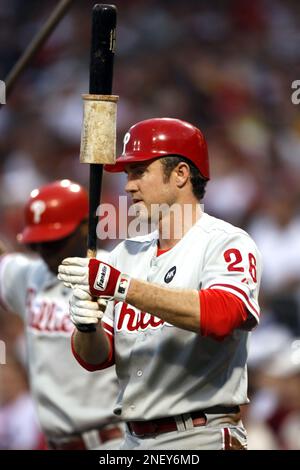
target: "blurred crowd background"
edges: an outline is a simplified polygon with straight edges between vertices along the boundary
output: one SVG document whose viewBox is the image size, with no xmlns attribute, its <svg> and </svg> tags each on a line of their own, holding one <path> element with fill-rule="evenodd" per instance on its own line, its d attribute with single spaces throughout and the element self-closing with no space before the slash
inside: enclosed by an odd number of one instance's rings
<svg viewBox="0 0 300 470">
<path fill-rule="evenodd" d="M 244 228 L 253 236 L 262 253 L 264 268 L 261 290 L 262 319 L 259 328 L 253 333 L 249 359 L 249 396 L 252 403 L 244 409 L 244 420 L 249 432 L 249 449 L 300 449 L 300 247 L 300 107 L 291 103 L 292 82 L 300 78 L 300 3 L 295 0 L 134 0 L 113 1 L 119 9 L 113 93 L 120 95 L 118 110 L 118 147 L 120 151 L 123 133 L 136 121 L 153 117 L 175 117 L 189 121 L 202 129 L 208 140 L 211 168 L 211 177 L 204 202 L 206 211 Z M 23 250 L 16 242 L 16 235 L 23 225 L 23 206 L 33 188 L 55 179 L 70 178 L 87 186 L 88 168 L 78 162 L 82 115 L 81 94 L 88 91 L 88 74 L 91 6 L 96 3 L 88 0 L 76 0 L 68 14 L 22 76 L 7 103 L 0 111 L 0 238 L 9 250 Z M 8 365 L 0 367 L 0 448 L 40 448 L 41 438 L 27 382 L 23 326 L 18 316 L 0 310 L 0 339 L 6 343 Z M 32 0 L 0 0 L 0 79 L 4 80 L 6 75 L 57 2 Z M 104 177 L 103 202 L 117 203 L 119 195 L 123 195 L 123 176 L 111 175 Z M 103 248 L 111 249 L 119 240 L 103 242 Z"/>
</svg>

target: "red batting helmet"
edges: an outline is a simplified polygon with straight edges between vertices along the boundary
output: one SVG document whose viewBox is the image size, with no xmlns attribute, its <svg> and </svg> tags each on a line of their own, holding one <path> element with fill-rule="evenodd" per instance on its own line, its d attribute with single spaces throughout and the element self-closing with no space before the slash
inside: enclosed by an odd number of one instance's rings
<svg viewBox="0 0 300 470">
<path fill-rule="evenodd" d="M 189 123 L 178 119 L 168 118 L 155 118 L 142 121 L 132 126 L 125 135 L 124 140 L 123 152 L 114 165 L 105 165 L 105 169 L 110 172 L 119 172 L 124 171 L 126 164 L 151 160 L 170 155 L 177 155 L 185 157 L 192 162 L 199 170 L 201 174 L 205 179 L 209 180 L 209 167 L 207 145 L 204 137 L 201 131 Z"/>
<path fill-rule="evenodd" d="M 63 238 L 71 234 L 75 230 L 82 220 L 88 216 L 88 195 L 84 188 L 78 184 L 66 179 L 60 181 L 56 181 L 41 187 L 32 191 L 28 202 L 25 207 L 25 228 L 18 236 L 18 240 L 22 243 L 35 243 L 53 241 Z"/>
</svg>

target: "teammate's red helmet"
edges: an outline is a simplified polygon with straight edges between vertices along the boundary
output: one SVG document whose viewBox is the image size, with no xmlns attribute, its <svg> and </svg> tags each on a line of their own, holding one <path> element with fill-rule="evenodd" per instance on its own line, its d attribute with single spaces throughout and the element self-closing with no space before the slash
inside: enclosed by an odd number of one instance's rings
<svg viewBox="0 0 300 470">
<path fill-rule="evenodd" d="M 209 167 L 207 145 L 204 137 L 201 131 L 189 123 L 178 119 L 168 118 L 155 118 L 139 122 L 131 127 L 125 135 L 124 140 L 123 152 L 114 165 L 105 165 L 105 169 L 110 172 L 119 172 L 124 171 L 126 164 L 144 161 L 151 160 L 169 155 L 177 155 L 185 157 L 191 161 L 199 170 L 201 174 L 205 179 L 209 180 Z"/>
<path fill-rule="evenodd" d="M 22 243 L 35 243 L 53 241 L 63 238 L 71 234 L 77 227 L 83 219 L 87 218 L 88 214 L 88 195 L 84 188 L 78 184 L 66 179 L 45 185 L 38 189 L 33 189 L 29 200 L 25 207 L 25 228 L 18 236 L 18 240 Z"/>
</svg>

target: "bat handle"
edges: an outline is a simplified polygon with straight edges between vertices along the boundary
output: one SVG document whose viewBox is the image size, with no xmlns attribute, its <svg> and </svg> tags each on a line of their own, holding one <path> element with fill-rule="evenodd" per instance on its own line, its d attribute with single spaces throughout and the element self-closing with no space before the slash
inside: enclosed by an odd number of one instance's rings
<svg viewBox="0 0 300 470">
<path fill-rule="evenodd" d="M 97 250 L 95 249 L 88 248 L 87 251 L 87 258 L 96 258 Z"/>
</svg>

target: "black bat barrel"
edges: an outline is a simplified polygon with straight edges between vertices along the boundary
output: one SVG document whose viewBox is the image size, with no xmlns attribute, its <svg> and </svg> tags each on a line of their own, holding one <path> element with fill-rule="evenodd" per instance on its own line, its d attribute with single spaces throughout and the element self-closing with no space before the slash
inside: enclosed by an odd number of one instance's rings
<svg viewBox="0 0 300 470">
<path fill-rule="evenodd" d="M 112 93 L 113 67 L 115 48 L 116 22 L 117 18 L 117 8 L 113 5 L 101 5 L 97 4 L 93 7 L 92 16 L 92 33 L 90 63 L 90 75 L 89 90 L 90 94 L 105 94 L 109 95 Z M 103 165 L 99 164 L 90 164 L 89 198 L 90 202 L 88 240 L 87 244 L 88 252 L 96 252 L 97 244 L 97 237 L 96 230 L 98 221 L 96 214 L 97 208 L 100 202 L 101 196 Z"/>
</svg>

